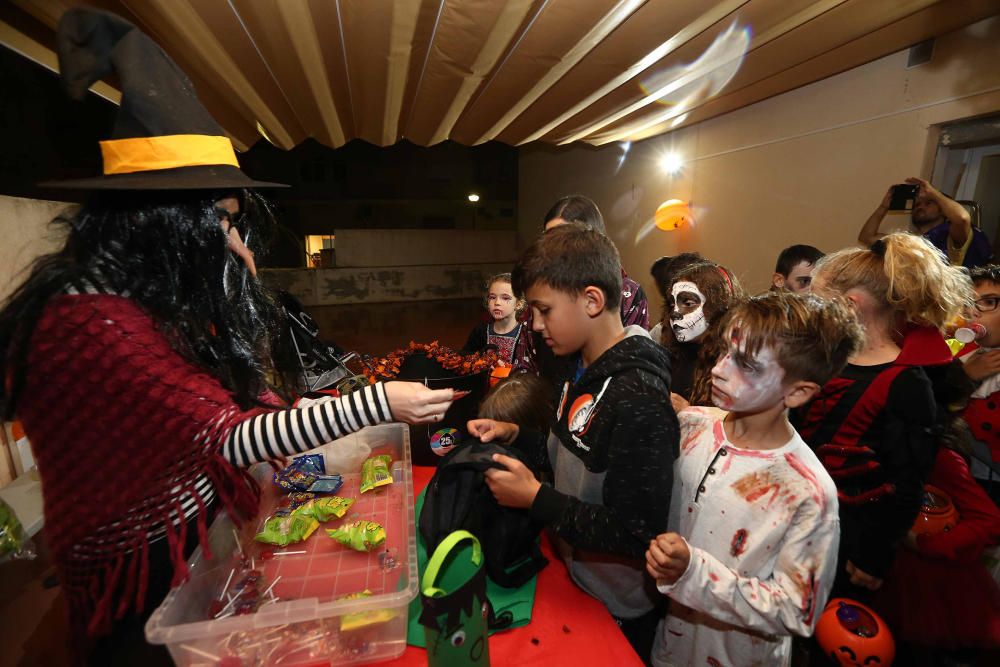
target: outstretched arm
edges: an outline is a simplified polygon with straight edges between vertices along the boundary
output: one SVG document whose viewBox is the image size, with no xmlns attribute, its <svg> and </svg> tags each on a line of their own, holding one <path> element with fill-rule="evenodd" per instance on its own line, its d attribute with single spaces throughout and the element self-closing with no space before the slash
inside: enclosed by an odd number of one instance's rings
<svg viewBox="0 0 1000 667">
<path fill-rule="evenodd" d="M 920 186 L 921 194 L 931 199 L 937 203 L 943 215 L 951 223 L 949 227 L 949 234 L 951 245 L 959 248 L 965 245 L 971 233 L 971 217 L 964 207 L 953 199 L 944 195 L 925 180 L 917 177 L 906 178 L 907 183 Z"/>
<path fill-rule="evenodd" d="M 866 247 L 873 244 L 884 235 L 878 231 L 883 220 L 889 209 L 892 192 L 892 187 L 890 186 L 883 198 L 883 200 L 864 224 L 858 235 L 858 242 Z"/>
</svg>

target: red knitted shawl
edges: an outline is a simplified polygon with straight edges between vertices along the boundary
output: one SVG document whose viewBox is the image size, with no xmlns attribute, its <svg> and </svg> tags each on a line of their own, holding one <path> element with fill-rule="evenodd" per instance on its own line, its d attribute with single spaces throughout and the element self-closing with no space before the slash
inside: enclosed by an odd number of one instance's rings
<svg viewBox="0 0 1000 667">
<path fill-rule="evenodd" d="M 251 516 L 257 508 L 257 489 L 245 472 L 230 465 L 221 455 L 221 444 L 234 425 L 262 411 L 241 412 L 221 383 L 179 355 L 146 312 L 127 298 L 105 295 L 55 296 L 46 308 L 31 341 L 26 386 L 17 411 L 31 442 L 43 483 L 46 540 L 55 558 L 78 643 L 110 631 L 112 618 L 122 618 L 129 609 L 144 609 L 148 567 L 148 531 L 165 523 L 174 569 L 174 586 L 188 576 L 183 551 L 186 523 L 175 529 L 173 520 L 180 518 L 180 495 L 193 489 L 198 476 L 208 475 L 225 510 L 237 518 Z M 198 526 L 201 547 L 207 551 L 206 510 L 199 497 Z"/>
</svg>

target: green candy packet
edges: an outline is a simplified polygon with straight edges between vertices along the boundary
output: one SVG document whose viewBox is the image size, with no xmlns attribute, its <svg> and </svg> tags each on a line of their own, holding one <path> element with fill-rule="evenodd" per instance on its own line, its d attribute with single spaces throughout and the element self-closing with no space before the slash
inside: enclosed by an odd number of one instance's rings
<svg viewBox="0 0 1000 667">
<path fill-rule="evenodd" d="M 0 564 L 9 559 L 18 558 L 30 559 L 35 557 L 34 545 L 31 539 L 26 535 L 20 522 L 10 506 L 0 499 Z"/>
<path fill-rule="evenodd" d="M 358 551 L 369 551 L 385 543 L 386 535 L 384 527 L 375 521 L 359 520 L 338 528 L 326 531 L 328 536 L 342 544 Z"/>
<path fill-rule="evenodd" d="M 266 520 L 260 532 L 255 536 L 255 540 L 283 547 L 293 543 L 304 541 L 318 528 L 319 524 L 315 518 L 307 516 L 293 514 L 286 516 L 272 516 Z"/>
<path fill-rule="evenodd" d="M 345 498 L 337 496 L 326 496 L 328 497 L 316 498 L 301 505 L 293 511 L 292 515 L 310 517 L 320 522 L 325 522 L 333 518 L 342 518 L 354 503 L 354 499 Z"/>
<path fill-rule="evenodd" d="M 379 609 L 377 610 L 367 611 L 350 614 L 346 614 L 341 617 L 341 632 L 346 632 L 371 625 L 386 622 L 395 617 L 397 613 L 395 609 Z M 374 594 L 366 588 L 365 590 L 349 594 L 337 599 L 339 600 L 350 600 L 370 597 Z"/>
<path fill-rule="evenodd" d="M 360 492 L 364 493 L 375 488 L 393 483 L 392 475 L 390 469 L 392 459 L 390 455 L 377 455 L 365 460 L 362 466 L 362 470 Z"/>
</svg>

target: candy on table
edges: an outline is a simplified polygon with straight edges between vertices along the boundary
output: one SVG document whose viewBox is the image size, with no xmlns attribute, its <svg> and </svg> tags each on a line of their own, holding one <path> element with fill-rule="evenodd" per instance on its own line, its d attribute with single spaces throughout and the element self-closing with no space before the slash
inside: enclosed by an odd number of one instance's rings
<svg viewBox="0 0 1000 667">
<path fill-rule="evenodd" d="M 271 665 L 292 664 L 319 659 L 334 664 L 363 658 L 373 650 L 366 633 L 341 634 L 339 618 L 332 618 L 231 633 L 212 647 L 181 644 L 181 648 L 188 652 L 198 661 L 204 660 L 221 667 L 262 667 Z"/>
<path fill-rule="evenodd" d="M 392 484 L 393 480 L 390 470 L 390 466 L 392 461 L 391 456 L 383 454 L 371 457 L 363 463 L 361 477 L 360 492 L 364 493 L 382 486 Z"/>
<path fill-rule="evenodd" d="M 342 544 L 358 551 L 370 551 L 385 542 L 386 532 L 382 525 L 376 522 L 364 520 L 358 520 L 335 529 L 326 531 L 330 537 Z"/>
<path fill-rule="evenodd" d="M 294 459 L 291 464 L 274 474 L 274 483 L 287 492 L 335 493 L 344 484 L 341 475 L 326 475 L 325 464 L 321 455 L 308 455 Z"/>
<path fill-rule="evenodd" d="M 347 632 L 373 625 L 386 622 L 390 620 L 396 616 L 396 611 L 392 609 L 376 609 L 349 614 L 345 614 L 341 618 L 340 628 L 342 632 Z M 370 590 L 366 589 L 365 590 L 349 594 L 337 599 L 339 600 L 348 600 L 371 597 L 373 595 Z"/>
<path fill-rule="evenodd" d="M 354 503 L 354 499 L 345 498 L 337 496 L 328 496 L 321 498 L 313 499 L 295 509 L 294 514 L 313 518 L 320 522 L 325 522 L 332 518 L 342 518 Z"/>
<path fill-rule="evenodd" d="M 293 514 L 288 516 L 275 515 L 266 519 L 260 531 L 256 534 L 254 540 L 283 547 L 293 543 L 304 541 L 315 531 L 319 524 L 315 518 Z"/>
<path fill-rule="evenodd" d="M 300 506 L 316 498 L 316 494 L 308 492 L 292 492 L 288 494 L 287 498 L 289 502 L 291 510 L 295 510 Z"/>
</svg>

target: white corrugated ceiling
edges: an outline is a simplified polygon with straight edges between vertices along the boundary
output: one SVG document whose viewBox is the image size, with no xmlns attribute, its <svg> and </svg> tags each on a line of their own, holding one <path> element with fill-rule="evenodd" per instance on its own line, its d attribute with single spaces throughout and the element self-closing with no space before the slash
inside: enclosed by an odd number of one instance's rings
<svg viewBox="0 0 1000 667">
<path fill-rule="evenodd" d="M 104 0 L 82 3 L 117 12 L 151 34 L 193 79 L 205 104 L 242 149 L 264 136 L 280 148 L 290 148 L 309 137 L 335 148 L 356 137 L 380 146 L 405 139 L 424 146 L 450 139 L 470 146 L 493 140 L 515 145 L 536 141 L 558 144 L 579 141 L 595 144 L 644 138 L 718 115 L 823 78 L 1000 12 L 997 0 L 371 0 Z M 78 3 L 64 0 L 12 0 L 0 13 L 0 42 L 54 69 L 54 29 L 61 13 Z M 105 82 L 97 92 L 115 100 L 116 91 Z"/>
</svg>

